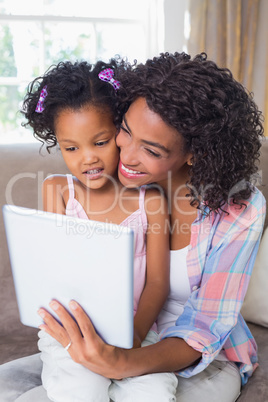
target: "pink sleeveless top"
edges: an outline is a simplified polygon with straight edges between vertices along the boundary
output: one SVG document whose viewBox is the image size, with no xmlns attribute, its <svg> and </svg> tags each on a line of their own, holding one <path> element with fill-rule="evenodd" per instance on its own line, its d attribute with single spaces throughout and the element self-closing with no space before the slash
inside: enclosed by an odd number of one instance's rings
<svg viewBox="0 0 268 402">
<path fill-rule="evenodd" d="M 144 186 L 140 188 L 139 201 L 139 209 L 134 212 L 125 219 L 125 220 L 119 224 L 133 229 L 134 233 L 134 305 L 134 314 L 136 313 L 140 297 L 145 284 L 146 272 L 146 234 L 148 222 L 147 221 L 147 217 L 144 206 L 145 195 L 146 187 Z M 76 217 L 84 219 L 89 219 L 85 211 L 82 206 L 75 197 L 74 184 L 72 175 L 66 174 L 69 191 L 69 198 L 66 207 L 66 216 Z M 155 323 L 151 329 L 156 330 L 156 325 Z"/>
</svg>

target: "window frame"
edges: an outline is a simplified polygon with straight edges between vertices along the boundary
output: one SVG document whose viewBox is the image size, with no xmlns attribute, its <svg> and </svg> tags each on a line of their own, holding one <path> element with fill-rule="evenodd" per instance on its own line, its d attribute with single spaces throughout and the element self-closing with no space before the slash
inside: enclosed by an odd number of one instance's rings
<svg viewBox="0 0 268 402">
<path fill-rule="evenodd" d="M 107 24 L 119 24 L 128 26 L 133 26 L 133 31 L 138 25 L 143 30 L 145 41 L 144 53 L 146 59 L 156 55 L 162 48 L 163 38 L 160 36 L 164 34 L 162 27 L 163 25 L 163 15 L 161 15 L 163 0 L 147 0 L 146 6 L 140 18 L 131 18 L 113 17 L 109 18 L 105 17 L 73 16 L 66 15 L 38 14 L 31 15 L 23 14 L 10 14 L 0 13 L 0 24 L 17 23 L 38 23 L 41 27 L 39 40 L 38 55 L 39 59 L 37 65 L 40 75 L 44 74 L 48 67 L 46 63 L 45 54 L 45 23 L 66 23 L 81 23 L 90 24 L 92 29 L 96 37 L 92 39 L 95 43 L 94 49 L 90 48 L 92 54 L 88 56 L 88 60 L 94 64 L 100 56 L 98 55 L 97 36 L 98 30 L 96 25 L 101 24 L 103 25 Z M 23 75 L 6 77 L 0 75 L 0 87 L 12 87 L 10 86 L 24 87 L 36 77 L 25 72 Z M 9 128 L 5 129 L 0 136 L 0 143 L 14 142 L 27 140 L 22 138 L 24 135 L 22 130 L 17 123 L 16 128 L 12 129 L 9 136 Z M 14 111 L 14 122 L 16 121 L 15 116 L 18 110 Z M 17 139 L 11 139 L 16 132 Z M 138 59 L 138 63 L 146 61 Z M 126 55 L 119 54 L 124 58 Z M 134 60 L 129 58 L 130 63 Z M 115 56 L 111 53 L 111 57 Z M 27 131 L 24 136 L 27 136 Z"/>
<path fill-rule="evenodd" d="M 79 23 L 79 22 L 92 24 L 94 30 L 96 33 L 96 24 L 100 23 L 103 24 L 115 24 L 138 25 L 142 26 L 146 31 L 146 25 L 144 21 L 137 19 L 115 18 L 80 17 L 60 16 L 48 15 L 10 15 L 0 14 L 0 22 L 16 22 L 14 21 L 23 22 L 27 22 L 27 21 L 40 23 L 42 28 L 41 33 L 42 39 L 40 43 L 40 64 L 39 66 L 40 74 L 44 73 L 46 69 L 45 64 L 45 40 L 44 38 L 45 34 L 44 23 L 49 22 L 72 22 Z M 34 77 L 6 77 L 0 76 L 0 85 L 19 85 L 24 83 L 30 79 L 36 78 Z M 150 47 L 149 38 L 146 42 L 146 54 Z M 94 59 L 93 62 L 97 61 L 96 54 Z M 97 48 L 97 42 L 96 45 Z"/>
</svg>

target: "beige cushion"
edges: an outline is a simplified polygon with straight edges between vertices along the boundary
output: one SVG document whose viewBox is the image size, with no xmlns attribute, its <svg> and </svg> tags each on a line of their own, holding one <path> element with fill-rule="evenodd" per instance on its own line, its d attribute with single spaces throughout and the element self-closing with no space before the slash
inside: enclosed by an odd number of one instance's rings
<svg viewBox="0 0 268 402">
<path fill-rule="evenodd" d="M 242 307 L 241 312 L 245 320 L 253 323 L 268 327 L 268 228 L 266 228 L 262 238 L 256 259 L 245 300 Z"/>
</svg>

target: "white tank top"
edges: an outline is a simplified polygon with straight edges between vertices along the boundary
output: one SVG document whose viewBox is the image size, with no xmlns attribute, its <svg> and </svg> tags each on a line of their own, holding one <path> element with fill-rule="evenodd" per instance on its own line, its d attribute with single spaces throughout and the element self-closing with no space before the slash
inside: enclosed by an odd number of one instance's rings
<svg viewBox="0 0 268 402">
<path fill-rule="evenodd" d="M 179 250 L 170 250 L 170 292 L 165 304 L 158 317 L 157 323 L 158 325 L 158 332 L 168 327 L 174 326 L 177 319 L 182 314 L 185 302 L 187 301 L 191 293 L 190 288 L 189 279 L 187 269 L 186 259 L 189 245 Z"/>
<path fill-rule="evenodd" d="M 158 317 L 157 323 L 158 327 L 158 332 L 168 327 L 174 326 L 178 317 L 182 314 L 185 304 L 191 293 L 189 279 L 187 269 L 186 259 L 189 245 L 184 248 L 179 250 L 170 250 L 170 292 L 166 302 Z M 228 360 L 223 349 L 215 359 L 216 360 L 224 361 L 228 361 Z"/>
</svg>

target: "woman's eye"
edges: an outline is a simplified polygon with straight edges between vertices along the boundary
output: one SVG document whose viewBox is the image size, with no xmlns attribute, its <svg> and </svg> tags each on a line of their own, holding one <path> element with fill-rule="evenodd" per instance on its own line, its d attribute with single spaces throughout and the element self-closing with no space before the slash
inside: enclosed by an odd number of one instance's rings
<svg viewBox="0 0 268 402">
<path fill-rule="evenodd" d="M 121 123 L 120 128 L 120 129 L 127 133 L 127 134 L 131 134 L 130 133 Z"/>
<path fill-rule="evenodd" d="M 150 155 L 156 158 L 160 158 L 161 156 L 161 154 L 155 152 L 150 149 L 146 149 L 146 150 L 148 153 Z"/>
</svg>

